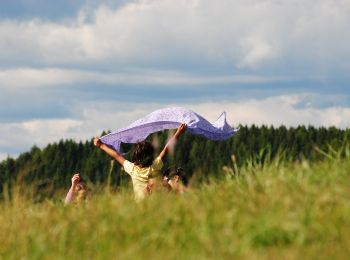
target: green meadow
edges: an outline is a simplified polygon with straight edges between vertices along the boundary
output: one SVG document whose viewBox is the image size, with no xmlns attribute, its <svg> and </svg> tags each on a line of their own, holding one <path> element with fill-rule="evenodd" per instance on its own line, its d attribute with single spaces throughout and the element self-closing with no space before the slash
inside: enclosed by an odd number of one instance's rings
<svg viewBox="0 0 350 260">
<path fill-rule="evenodd" d="M 233 259 L 350 259 L 350 157 L 347 151 L 346 157 L 335 154 L 326 154 L 323 161 L 315 162 L 303 161 L 287 163 L 277 159 L 264 164 L 251 163 L 242 168 L 226 167 L 221 171 L 222 178 L 209 181 L 201 185 L 194 185 L 183 195 L 161 192 L 155 193 L 141 203 L 134 202 L 130 187 L 112 193 L 108 189 L 93 192 L 89 200 L 78 206 L 64 206 L 62 201 L 64 196 L 63 192 L 55 197 L 36 203 L 29 193 L 23 192 L 25 188 L 18 184 L 13 186 L 10 192 L 5 186 L 3 199 L 0 203 L 0 254 L 2 259 Z"/>
</svg>

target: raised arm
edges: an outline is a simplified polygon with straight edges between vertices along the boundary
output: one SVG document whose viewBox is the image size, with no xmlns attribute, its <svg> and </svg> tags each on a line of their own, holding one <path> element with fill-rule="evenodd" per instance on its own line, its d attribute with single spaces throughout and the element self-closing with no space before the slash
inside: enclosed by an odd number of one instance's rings
<svg viewBox="0 0 350 260">
<path fill-rule="evenodd" d="M 125 162 L 125 158 L 116 151 L 111 148 L 105 144 L 102 143 L 99 138 L 95 137 L 93 143 L 94 141 L 94 145 L 99 148 L 105 152 L 113 158 L 123 166 L 124 162 Z"/>
<path fill-rule="evenodd" d="M 66 205 L 72 202 L 74 198 L 75 189 L 80 180 L 80 175 L 81 174 L 78 173 L 74 174 L 71 180 L 71 187 L 66 196 L 64 204 Z"/>
<path fill-rule="evenodd" d="M 175 134 L 167 143 L 159 155 L 160 158 L 162 159 L 166 156 L 168 152 L 170 147 L 175 145 L 176 143 L 176 142 L 180 136 L 185 130 L 187 125 L 182 123 L 177 130 Z"/>
</svg>

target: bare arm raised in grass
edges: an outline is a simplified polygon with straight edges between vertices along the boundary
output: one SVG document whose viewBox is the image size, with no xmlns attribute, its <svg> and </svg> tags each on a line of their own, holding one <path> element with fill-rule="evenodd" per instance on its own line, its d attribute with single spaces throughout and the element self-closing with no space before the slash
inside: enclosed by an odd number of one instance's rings
<svg viewBox="0 0 350 260">
<path fill-rule="evenodd" d="M 159 155 L 159 156 L 162 160 L 167 154 L 169 150 L 169 149 L 173 149 L 175 145 L 177 140 L 179 139 L 180 135 L 184 132 L 186 128 L 186 124 L 182 123 L 179 127 L 174 135 L 167 143 Z"/>
<path fill-rule="evenodd" d="M 71 187 L 66 196 L 65 201 L 65 205 L 72 203 L 74 201 L 78 203 L 82 201 L 83 200 L 85 200 L 87 191 L 85 184 L 82 180 L 79 173 L 75 173 L 77 174 L 74 174 L 71 180 Z"/>
</svg>

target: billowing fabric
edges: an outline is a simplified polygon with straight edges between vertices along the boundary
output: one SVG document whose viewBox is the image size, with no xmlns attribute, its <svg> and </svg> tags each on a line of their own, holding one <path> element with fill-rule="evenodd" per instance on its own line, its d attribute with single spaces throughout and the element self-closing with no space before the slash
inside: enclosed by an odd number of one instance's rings
<svg viewBox="0 0 350 260">
<path fill-rule="evenodd" d="M 168 108 L 157 110 L 142 118 L 136 121 L 127 127 L 116 131 L 101 137 L 101 142 L 112 147 L 119 152 L 121 143 L 136 143 L 144 140 L 152 133 L 168 129 L 177 129 L 181 123 L 185 123 L 187 126 L 187 132 L 196 135 L 201 135 L 211 140 L 225 140 L 233 136 L 239 129 L 233 129 L 226 123 L 226 112 L 222 113 L 215 123 L 212 124 L 202 117 L 191 110 L 179 107 Z"/>
</svg>

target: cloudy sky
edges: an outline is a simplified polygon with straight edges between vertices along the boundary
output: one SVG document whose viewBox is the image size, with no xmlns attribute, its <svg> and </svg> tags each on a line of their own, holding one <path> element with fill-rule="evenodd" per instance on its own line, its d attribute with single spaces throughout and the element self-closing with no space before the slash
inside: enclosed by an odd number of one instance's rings
<svg viewBox="0 0 350 260">
<path fill-rule="evenodd" d="M 0 135 L 0 160 L 26 151 L 35 144 L 41 147 L 64 138 L 85 140 L 99 134 L 103 130 L 113 130 L 124 126 L 156 109 L 172 106 L 183 106 L 191 109 L 212 121 L 223 111 L 227 112 L 229 122 L 234 126 L 241 124 L 265 124 L 294 126 L 301 125 L 350 127 L 350 0 L 222 0 L 62 0 L 58 1 L 36 0 L 10 0 L 0 2 Z"/>
</svg>

